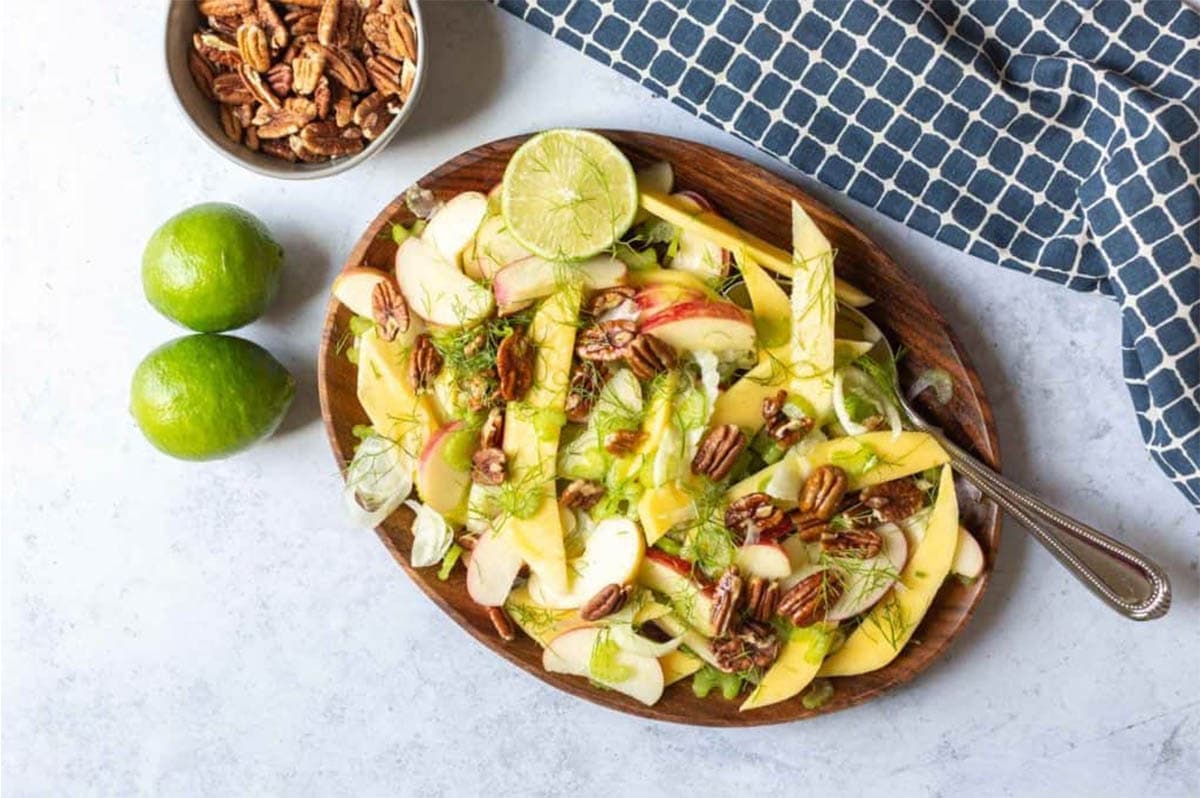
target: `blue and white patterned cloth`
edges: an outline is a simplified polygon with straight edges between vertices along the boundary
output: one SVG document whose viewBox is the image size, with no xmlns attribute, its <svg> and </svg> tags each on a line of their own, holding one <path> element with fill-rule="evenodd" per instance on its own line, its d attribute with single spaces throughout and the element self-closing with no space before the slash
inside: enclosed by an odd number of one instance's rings
<svg viewBox="0 0 1200 798">
<path fill-rule="evenodd" d="M 1200 30 L 1200 14 L 1175 0 L 1043 2 L 866 2 L 862 0 L 611 0 L 496 0 L 501 7 L 708 121 L 910 227 L 975 256 L 1085 291 L 1110 295 L 1122 305 L 1124 371 L 1147 449 L 1169 478 L 1200 509 Z"/>
</svg>

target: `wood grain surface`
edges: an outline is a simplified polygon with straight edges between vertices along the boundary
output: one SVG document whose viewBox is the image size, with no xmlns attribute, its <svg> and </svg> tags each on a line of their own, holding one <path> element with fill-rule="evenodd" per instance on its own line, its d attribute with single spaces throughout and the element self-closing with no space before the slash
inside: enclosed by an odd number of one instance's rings
<svg viewBox="0 0 1200 798">
<path fill-rule="evenodd" d="M 599 131 L 617 143 L 636 167 L 666 159 L 674 168 L 677 190 L 689 189 L 704 194 L 724 217 L 769 242 L 790 251 L 790 200 L 797 199 L 837 249 L 836 273 L 877 299 L 865 311 L 883 330 L 895 346 L 903 346 L 907 353 L 899 365 L 903 385 L 930 367 L 943 369 L 953 378 L 953 397 L 946 406 L 918 400 L 918 409 L 957 442 L 994 467 L 1000 466 L 993 415 L 976 372 L 940 313 L 905 271 L 844 217 L 786 181 L 742 159 L 701 144 L 640 132 Z M 1000 517 L 994 504 L 964 507 L 963 518 L 983 547 L 988 565 L 983 575 L 969 585 L 949 577 L 908 647 L 884 669 L 859 676 L 833 679 L 835 694 L 816 711 L 804 708 L 799 698 L 740 714 L 739 701 L 724 701 L 716 691 L 705 700 L 694 696 L 688 678 L 668 688 L 660 702 L 651 708 L 615 692 L 596 689 L 583 679 L 543 671 L 540 646 L 523 636 L 506 645 L 495 633 L 485 611 L 469 599 L 461 566 L 446 583 L 436 579 L 437 567 L 414 570 L 409 566 L 411 512 L 405 508 L 394 514 L 376 531 L 399 565 L 446 614 L 484 645 L 544 682 L 594 703 L 646 718 L 697 725 L 744 726 L 788 722 L 853 706 L 913 678 L 941 655 L 971 617 L 986 588 L 999 541 Z M 338 466 L 345 470 L 357 442 L 352 433 L 353 425 L 369 423 L 356 398 L 356 370 L 341 351 L 348 335 L 349 311 L 331 298 L 322 335 L 318 371 L 322 415 Z M 493 141 L 455 157 L 418 181 L 444 200 L 464 190 L 486 191 L 499 182 L 509 158 L 526 136 Z M 399 195 L 368 226 L 343 265 L 392 269 L 396 247 L 389 234 L 390 224 L 415 221 Z"/>
</svg>

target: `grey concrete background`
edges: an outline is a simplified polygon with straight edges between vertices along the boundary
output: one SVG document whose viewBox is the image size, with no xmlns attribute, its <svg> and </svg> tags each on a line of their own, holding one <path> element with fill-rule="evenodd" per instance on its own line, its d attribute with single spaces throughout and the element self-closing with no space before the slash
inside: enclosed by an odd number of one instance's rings
<svg viewBox="0 0 1200 798">
<path fill-rule="evenodd" d="M 826 191 L 497 10 L 474 2 L 428 2 L 430 77 L 418 114 L 379 158 L 347 174 L 318 183 L 284 184 L 242 172 L 199 143 L 174 106 L 161 67 L 162 6 L 145 0 L 123 4 L 6 3 L 3 61 L 3 377 L 2 402 L 3 786 L 7 795 L 707 795 L 807 793 L 817 795 L 1195 795 L 1200 792 L 1198 518 L 1144 454 L 1120 372 L 1117 306 L 975 261 Z M 366 222 L 403 187 L 445 159 L 484 140 L 555 125 L 629 127 L 698 139 L 749 157 L 800 183 L 853 218 L 912 272 L 939 302 L 978 365 L 996 411 L 1007 473 L 1063 506 L 1164 561 L 1176 583 L 1176 606 L 1166 620 L 1136 626 L 1101 607 L 1017 527 L 1007 525 L 992 587 L 975 619 L 947 657 L 909 686 L 859 708 L 802 725 L 721 732 L 663 725 L 621 716 L 555 692 L 476 645 L 413 587 L 370 533 L 349 527 L 340 506 L 339 481 L 318 418 L 314 366 L 326 293 L 337 266 Z M 238 202 L 266 220 L 287 248 L 289 263 L 282 295 L 265 318 L 242 333 L 270 347 L 297 375 L 301 391 L 281 435 L 240 457 L 203 466 L 171 461 L 145 445 L 126 411 L 129 374 L 146 352 L 179 332 L 143 302 L 138 272 L 141 247 L 156 224 L 183 207 L 208 199 Z"/>
</svg>

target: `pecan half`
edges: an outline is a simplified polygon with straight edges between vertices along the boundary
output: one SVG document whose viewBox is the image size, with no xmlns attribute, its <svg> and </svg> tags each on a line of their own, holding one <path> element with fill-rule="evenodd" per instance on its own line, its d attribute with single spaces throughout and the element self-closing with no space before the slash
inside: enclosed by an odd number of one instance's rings
<svg viewBox="0 0 1200 798">
<path fill-rule="evenodd" d="M 268 139 L 259 142 L 259 148 L 263 152 L 286 161 L 293 162 L 297 161 L 297 156 L 289 144 L 289 143 L 283 140 L 272 140 Z M 248 132 L 252 132 L 256 129 L 252 128 Z M 255 140 L 258 141 L 257 134 L 255 134 Z"/>
<path fill-rule="evenodd" d="M 418 44 L 416 36 L 414 19 L 406 10 L 396 14 L 396 24 L 389 31 L 389 38 L 397 34 L 400 38 L 400 42 L 392 41 L 393 48 L 401 52 L 407 62 L 416 62 L 418 55 Z"/>
<path fill-rule="evenodd" d="M 222 17 L 235 16 L 243 16 L 252 12 L 252 0 L 197 0 L 197 9 L 201 15 Z"/>
<path fill-rule="evenodd" d="M 237 30 L 236 34 L 238 49 L 244 64 L 261 73 L 269 70 L 271 66 L 270 53 L 270 48 L 266 32 L 258 25 L 254 23 L 243 23 Z"/>
<path fill-rule="evenodd" d="M 371 84 L 380 92 L 386 95 L 401 95 L 400 81 L 404 62 L 383 54 L 367 59 L 366 67 Z"/>
<path fill-rule="evenodd" d="M 352 113 L 352 121 L 359 126 L 367 140 L 374 140 L 383 133 L 394 118 L 398 108 L 394 108 L 386 95 L 380 92 L 375 92 L 369 95 L 355 106 Z"/>
<path fill-rule="evenodd" d="M 598 291 L 594 294 L 585 307 L 585 312 L 594 317 L 599 316 L 632 302 L 637 291 L 631 286 L 616 286 Z"/>
<path fill-rule="evenodd" d="M 576 344 L 576 353 L 582 359 L 594 361 L 609 362 L 624 358 L 637 334 L 637 328 L 634 322 L 626 320 L 615 320 L 584 327 L 578 334 Z"/>
<path fill-rule="evenodd" d="M 496 365 L 499 381 L 499 389 L 501 398 L 508 402 L 516 401 L 522 398 L 532 386 L 536 353 L 532 342 L 521 328 L 514 328 L 510 334 L 499 344 L 496 357 Z"/>
<path fill-rule="evenodd" d="M 324 0 L 319 12 L 317 31 L 318 40 L 322 45 L 329 46 L 334 45 L 337 31 L 341 4 L 340 0 Z"/>
<path fill-rule="evenodd" d="M 471 480 L 477 484 L 488 486 L 499 486 L 505 481 L 507 464 L 505 452 L 498 448 L 485 448 L 475 452 L 472 458 Z"/>
<path fill-rule="evenodd" d="M 315 163 L 324 161 L 326 158 L 313 150 L 301 139 L 299 135 L 293 134 L 287 138 L 289 147 L 299 161 L 307 163 Z"/>
<path fill-rule="evenodd" d="M 216 33 L 200 31 L 193 35 L 193 48 L 211 64 L 217 64 L 232 69 L 238 68 L 242 63 L 240 52 L 235 42 L 229 40 Z"/>
<path fill-rule="evenodd" d="M 218 100 L 213 91 L 213 83 L 215 75 L 211 66 L 200 54 L 193 49 L 188 53 L 188 67 L 195 83 L 206 99 L 214 102 Z"/>
<path fill-rule="evenodd" d="M 444 361 L 442 355 L 437 349 L 428 333 L 423 333 L 416 338 L 411 356 L 409 367 L 409 377 L 413 390 L 418 394 L 428 392 L 432 387 L 435 379 L 442 368 Z"/>
<path fill-rule="evenodd" d="M 502 447 L 505 422 L 504 410 L 499 407 L 491 407 L 480 431 L 480 448 L 494 448 L 498 449 Z"/>
<path fill-rule="evenodd" d="M 516 639 L 515 631 L 511 621 L 505 611 L 502 607 L 487 607 L 487 614 L 495 630 L 502 640 L 506 642 L 510 642 Z"/>
<path fill-rule="evenodd" d="M 606 492 L 604 485 L 596 481 L 584 479 L 575 479 L 563 491 L 559 500 L 561 505 L 569 509 L 589 510 L 593 507 L 602 499 Z"/>
<path fill-rule="evenodd" d="M 832 569 L 825 569 L 814 573 L 794 585 L 780 597 L 776 612 L 791 621 L 797 627 L 809 626 L 824 619 L 828 612 L 839 600 L 844 588 L 841 577 Z"/>
<path fill-rule="evenodd" d="M 697 452 L 691 463 L 692 474 L 708 476 L 713 482 L 719 482 L 728 475 L 738 457 L 747 445 L 747 438 L 736 425 L 729 424 L 716 427 L 709 430 L 699 444 Z"/>
<path fill-rule="evenodd" d="M 260 106 L 252 122 L 258 127 L 258 136 L 262 139 L 278 139 L 287 137 L 296 133 L 315 117 L 315 104 L 304 98 L 290 97 L 282 107 L 273 109 L 265 105 Z"/>
<path fill-rule="evenodd" d="M 805 542 L 813 542 L 819 540 L 822 534 L 830 530 L 829 521 L 821 518 L 811 513 L 805 513 L 798 510 L 793 510 L 789 517 L 794 526 L 799 537 Z"/>
<path fill-rule="evenodd" d="M 737 566 L 729 566 L 722 574 L 718 580 L 714 590 L 710 620 L 716 637 L 726 636 L 734 624 L 736 614 L 740 607 L 743 591 L 743 581 Z"/>
<path fill-rule="evenodd" d="M 860 501 L 877 512 L 883 520 L 895 523 L 908 517 L 921 509 L 925 502 L 925 494 L 913 479 L 904 478 L 881 483 L 863 488 L 859 495 Z"/>
<path fill-rule="evenodd" d="M 633 454 L 645 438 L 645 433 L 639 430 L 620 429 L 607 434 L 602 442 L 606 451 L 616 456 L 623 457 Z"/>
<path fill-rule="evenodd" d="M 361 92 L 367 89 L 369 84 L 369 77 L 366 69 L 362 62 L 353 54 L 342 48 L 335 46 L 322 46 L 325 53 L 325 69 L 331 78 L 344 86 L 352 92 Z"/>
<path fill-rule="evenodd" d="M 237 28 L 242 24 L 242 18 L 238 16 L 207 16 L 207 22 L 212 31 L 231 38 L 236 39 Z"/>
<path fill-rule="evenodd" d="M 412 60 L 405 60 L 402 68 L 400 82 L 400 100 L 407 101 L 411 94 L 415 82 L 416 74 L 416 62 Z"/>
<path fill-rule="evenodd" d="M 625 604 L 633 590 L 632 585 L 623 585 L 612 583 L 604 587 L 587 601 L 580 610 L 580 617 L 586 621 L 595 621 L 619 611 Z"/>
<path fill-rule="evenodd" d="M 781 447 L 787 448 L 792 446 L 813 429 L 814 423 L 813 419 L 805 417 L 799 418 L 792 418 L 783 411 L 786 404 L 787 394 L 786 390 L 780 390 L 773 396 L 763 400 L 762 409 L 762 415 L 765 423 L 764 427 L 768 435 Z"/>
<path fill-rule="evenodd" d="M 835 556 L 859 559 L 865 559 L 877 556 L 882 549 L 883 543 L 882 536 L 874 530 L 862 528 L 855 528 L 846 530 L 825 532 L 820 537 L 820 547 L 822 552 Z"/>
<path fill-rule="evenodd" d="M 270 48 L 274 51 L 280 51 L 287 47 L 290 37 L 288 29 L 284 22 L 269 0 L 256 0 L 256 10 L 258 22 L 266 32 Z"/>
<path fill-rule="evenodd" d="M 306 95 L 313 93 L 324 70 L 326 59 L 326 50 L 318 45 L 306 44 L 299 55 L 291 63 L 293 74 L 293 88 L 297 94 Z"/>
<path fill-rule="evenodd" d="M 243 105 L 255 102 L 255 98 L 238 73 L 223 73 L 215 76 L 211 85 L 212 93 L 219 103 L 227 105 Z"/>
<path fill-rule="evenodd" d="M 260 151 L 260 141 L 257 133 L 257 129 L 252 126 L 245 128 L 244 144 L 250 149 L 254 151 Z"/>
<path fill-rule="evenodd" d="M 311 95 L 315 106 L 318 118 L 323 119 L 328 119 L 333 108 L 333 93 L 328 78 L 323 75 L 318 78 L 316 87 Z"/>
<path fill-rule="evenodd" d="M 411 318 L 407 304 L 392 280 L 390 279 L 381 280 L 373 289 L 371 297 L 372 313 L 379 336 L 385 341 L 394 341 L 399 334 L 407 331 L 411 323 Z"/>
<path fill-rule="evenodd" d="M 291 93 L 293 80 L 292 69 L 289 64 L 282 62 L 273 66 L 267 71 L 266 76 L 267 83 L 275 95 L 281 97 L 286 97 Z"/>
<path fill-rule="evenodd" d="M 295 9 L 284 15 L 284 22 L 293 37 L 315 35 L 317 32 L 319 20 L 319 12 L 309 9 Z"/>
<path fill-rule="evenodd" d="M 239 68 L 238 73 L 248 89 L 257 101 L 265 107 L 275 110 L 282 108 L 284 104 L 280 100 L 271 90 L 259 72 L 249 64 L 244 64 Z"/>
<path fill-rule="evenodd" d="M 590 361 L 584 361 L 574 367 L 570 378 L 564 410 L 568 420 L 577 423 L 582 423 L 586 421 L 592 410 L 599 392 L 606 382 L 607 374 L 600 368 Z"/>
<path fill-rule="evenodd" d="M 774 663 L 779 654 L 781 646 L 774 628 L 768 623 L 751 620 L 742 624 L 735 634 L 720 637 L 712 642 L 712 648 L 718 667 L 725 672 L 742 672 L 752 669 L 766 670 Z"/>
<path fill-rule="evenodd" d="M 779 587 L 778 582 L 754 575 L 746 584 L 746 615 L 751 620 L 764 623 L 769 622 L 775 614 L 779 599 Z"/>
<path fill-rule="evenodd" d="M 641 380 L 649 380 L 658 374 L 669 371 L 677 365 L 678 360 L 676 352 L 671 345 L 652 335 L 640 334 L 633 339 L 626 357 L 626 361 L 636 377 Z"/>
<path fill-rule="evenodd" d="M 361 131 L 356 127 L 339 127 L 335 122 L 323 121 L 310 122 L 299 132 L 300 139 L 308 149 L 319 155 L 338 157 L 354 154 L 361 151 L 364 147 Z M 314 118 L 316 115 L 316 105 L 312 103 Z"/>
<path fill-rule="evenodd" d="M 228 138 L 237 143 L 241 142 L 244 129 L 237 112 L 237 108 L 245 106 L 238 107 L 227 105 L 220 105 L 220 120 L 223 131 Z"/>
<path fill-rule="evenodd" d="M 828 520 L 834 515 L 846 492 L 848 484 L 847 474 L 838 466 L 824 465 L 819 467 L 808 476 L 798 497 L 798 506 L 801 512 L 810 513 L 823 520 Z"/>
<path fill-rule="evenodd" d="M 774 541 L 782 539 L 794 531 L 794 526 L 783 510 L 775 506 L 771 497 L 765 493 L 758 492 L 748 494 L 731 502 L 724 515 L 724 524 L 730 531 L 738 544 L 745 542 L 751 535 L 752 530 L 757 533 L 757 539 L 764 541 Z"/>
</svg>

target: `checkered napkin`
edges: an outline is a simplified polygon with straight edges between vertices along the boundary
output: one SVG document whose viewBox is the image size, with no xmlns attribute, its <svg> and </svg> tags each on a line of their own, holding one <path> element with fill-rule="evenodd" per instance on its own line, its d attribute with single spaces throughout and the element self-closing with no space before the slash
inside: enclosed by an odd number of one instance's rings
<svg viewBox="0 0 1200 798">
<path fill-rule="evenodd" d="M 496 0 L 499 6 L 686 109 L 912 228 L 983 259 L 1086 291 L 1109 295 L 1122 305 L 1124 372 L 1147 449 L 1168 477 L 1200 509 L 1200 59 L 1200 14 L 1175 0 L 1043 2 L 867 2 L 863 0 L 611 0 Z"/>
</svg>

